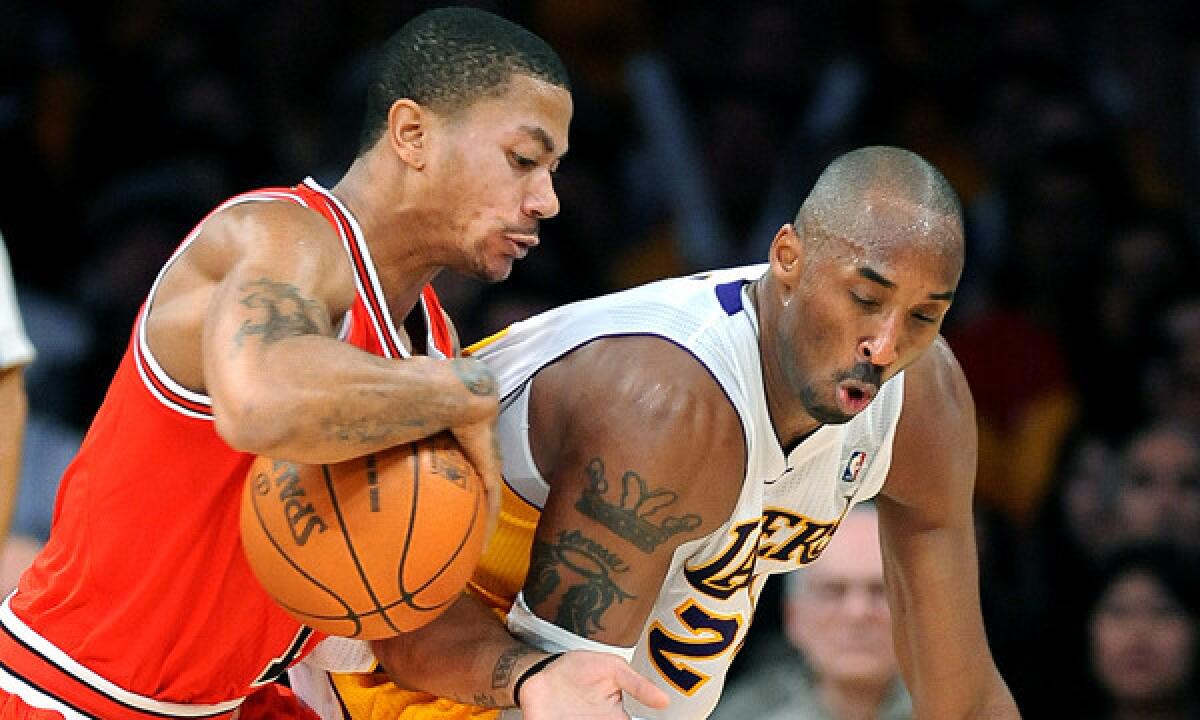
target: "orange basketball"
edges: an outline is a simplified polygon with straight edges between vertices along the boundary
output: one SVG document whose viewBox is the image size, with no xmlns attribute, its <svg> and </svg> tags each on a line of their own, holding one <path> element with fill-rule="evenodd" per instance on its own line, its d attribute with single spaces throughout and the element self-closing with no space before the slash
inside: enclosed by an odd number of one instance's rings
<svg viewBox="0 0 1200 720">
<path fill-rule="evenodd" d="M 258 457 L 246 477 L 240 520 L 243 545 L 249 564 L 268 593 L 297 620 L 324 633 L 362 639 L 377 639 L 411 631 L 433 620 L 459 596 L 480 558 L 487 522 L 487 504 L 482 481 L 449 432 L 417 442 L 333 465 L 304 465 Z"/>
</svg>

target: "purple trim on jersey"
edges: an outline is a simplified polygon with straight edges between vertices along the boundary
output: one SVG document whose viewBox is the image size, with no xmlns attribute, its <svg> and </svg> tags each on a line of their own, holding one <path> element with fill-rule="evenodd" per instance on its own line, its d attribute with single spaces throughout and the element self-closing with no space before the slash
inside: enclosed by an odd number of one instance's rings
<svg viewBox="0 0 1200 720">
<path fill-rule="evenodd" d="M 541 365 L 523 382 L 519 384 L 502 397 L 500 402 L 502 406 L 527 384 L 532 383 L 538 373 L 561 360 L 571 353 L 598 340 L 627 337 L 655 337 L 676 346 L 691 356 L 708 372 L 734 411 L 743 432 L 743 438 L 746 442 L 746 451 L 743 468 L 743 479 L 747 475 L 750 455 L 749 434 L 741 414 L 724 386 L 711 368 L 691 350 L 670 338 L 650 331 L 628 331 L 592 336 L 567 349 L 557 356 Z M 514 494 L 528 505 L 540 512 L 545 509 L 535 505 L 502 477 L 505 483 Z M 718 292 L 727 285 L 737 287 L 738 309 L 741 310 L 740 286 L 748 281 L 736 281 L 717 286 Z M 479 355 L 485 354 L 486 347 L 471 355 L 487 364 L 487 360 Z M 541 470 L 535 467 L 540 475 Z"/>
<path fill-rule="evenodd" d="M 741 292 L 743 285 L 748 281 L 744 280 L 737 280 L 726 283 L 716 285 L 714 289 L 720 304 L 727 314 L 732 316 L 743 310 L 742 292 Z"/>
</svg>

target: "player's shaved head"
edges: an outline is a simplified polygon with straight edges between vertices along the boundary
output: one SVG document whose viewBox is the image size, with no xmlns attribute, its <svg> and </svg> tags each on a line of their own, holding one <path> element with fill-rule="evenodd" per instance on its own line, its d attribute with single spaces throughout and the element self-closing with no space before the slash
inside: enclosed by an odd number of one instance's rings
<svg viewBox="0 0 1200 720">
<path fill-rule="evenodd" d="M 961 206 L 956 194 L 944 176 L 934 167 L 915 153 L 897 147 L 873 146 L 854 150 L 836 158 L 822 173 L 797 214 L 795 225 L 813 249 L 831 249 L 839 240 L 865 252 L 880 251 L 907 245 L 955 259 L 961 264 L 963 253 L 963 226 Z"/>
</svg>

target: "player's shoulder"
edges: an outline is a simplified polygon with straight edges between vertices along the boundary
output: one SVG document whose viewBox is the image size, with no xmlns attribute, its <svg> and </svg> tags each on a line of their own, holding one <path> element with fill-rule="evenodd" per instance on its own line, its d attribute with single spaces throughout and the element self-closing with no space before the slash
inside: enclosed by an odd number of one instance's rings
<svg viewBox="0 0 1200 720">
<path fill-rule="evenodd" d="M 694 449 L 705 446 L 709 464 L 716 464 L 716 456 L 730 455 L 730 462 L 740 468 L 743 461 L 744 441 L 738 413 L 712 374 L 693 354 L 669 340 L 649 334 L 599 338 L 583 346 L 541 372 L 534 386 L 534 398 L 552 398 L 559 427 L 571 428 L 578 437 L 603 437 L 627 448 L 651 445 L 660 457 L 674 456 L 677 462 L 687 464 L 706 455 Z"/>
<path fill-rule="evenodd" d="M 974 419 L 974 406 L 967 381 L 961 367 L 945 339 L 940 336 L 905 373 L 904 403 L 901 418 L 907 418 L 914 426 L 938 429 L 945 432 L 964 430 L 964 421 Z"/>
<path fill-rule="evenodd" d="M 295 244 L 300 237 L 312 250 L 342 252 L 340 237 L 330 222 L 316 210 L 289 199 L 278 198 L 232 203 L 219 208 L 205 219 L 200 229 L 201 237 L 212 243 L 260 244 L 264 242 L 277 242 Z"/>
<path fill-rule="evenodd" d="M 892 463 L 883 494 L 912 507 L 920 507 L 935 514 L 952 507 L 944 501 L 949 493 L 969 492 L 973 481 L 977 443 L 974 404 L 963 372 L 946 341 L 940 337 L 905 373 L 904 400 L 895 435 Z"/>
<path fill-rule="evenodd" d="M 733 408 L 712 372 L 696 354 L 667 338 L 651 334 L 633 334 L 598 338 L 565 358 L 572 376 L 582 381 L 581 389 L 607 401 L 630 406 L 632 411 L 660 420 L 709 408 L 714 411 L 727 407 L 731 413 Z"/>
<path fill-rule="evenodd" d="M 342 307 L 353 297 L 353 281 L 346 250 L 340 235 L 327 218 L 317 211 L 298 202 L 281 198 L 257 198 L 252 201 L 232 202 L 219 207 L 198 225 L 194 240 L 183 254 L 179 266 L 217 283 L 240 268 L 247 272 L 260 273 L 265 277 L 294 278 L 315 278 L 304 284 L 323 289 L 319 294 L 333 306 Z"/>
</svg>

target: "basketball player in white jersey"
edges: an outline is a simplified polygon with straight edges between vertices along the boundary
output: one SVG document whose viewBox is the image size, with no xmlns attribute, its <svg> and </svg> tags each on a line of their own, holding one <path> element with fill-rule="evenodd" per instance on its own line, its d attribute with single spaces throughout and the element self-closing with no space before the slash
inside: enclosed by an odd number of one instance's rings
<svg viewBox="0 0 1200 720">
<path fill-rule="evenodd" d="M 389 675 L 333 677 L 351 718 L 473 718 L 517 706 L 528 720 L 568 717 L 587 648 L 622 655 L 669 696 L 668 709 L 648 708 L 626 697 L 623 709 L 586 717 L 703 719 L 715 705 L 732 659 L 745 637 L 765 577 L 815 562 L 852 504 L 876 497 L 896 651 L 919 718 L 1017 718 L 1016 706 L 991 657 L 982 622 L 971 509 L 976 455 L 974 406 L 962 372 L 939 332 L 959 281 L 964 256 L 962 214 L 956 195 L 939 172 L 911 151 L 872 146 L 846 154 L 827 167 L 794 220 L 775 235 L 766 264 L 668 280 L 553 310 L 512 327 L 474 350 L 496 373 L 502 398 L 499 424 L 506 488 L 501 520 L 469 594 L 438 621 L 417 632 L 374 644 L 375 655 Z M 517 683 L 494 682 L 517 662 Z M 494 707 L 498 711 L 476 715 L 470 704 Z M 507 629 L 492 612 L 507 612 Z M 399 689 L 420 688 L 440 698 Z"/>
</svg>

